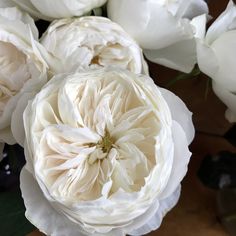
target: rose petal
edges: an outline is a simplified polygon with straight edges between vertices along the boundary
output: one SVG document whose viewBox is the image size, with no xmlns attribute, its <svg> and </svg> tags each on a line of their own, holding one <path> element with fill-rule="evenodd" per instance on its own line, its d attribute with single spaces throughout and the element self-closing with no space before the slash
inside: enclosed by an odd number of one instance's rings
<svg viewBox="0 0 236 236">
<path fill-rule="evenodd" d="M 20 181 L 20 185 L 25 206 L 26 206 L 26 212 L 25 214 L 27 219 L 45 234 L 55 236 L 63 236 L 67 235 L 74 236 L 82 236 L 87 235 L 80 232 L 82 231 L 79 226 L 70 221 L 62 214 L 56 211 L 53 207 L 43 195 L 42 191 L 39 187 L 37 183 L 31 173 L 24 167 L 21 172 Z"/>
<path fill-rule="evenodd" d="M 154 215 L 149 215 L 149 216 L 145 214 L 142 216 L 146 221 L 146 223 L 142 226 L 141 227 L 130 232 L 128 233 L 133 236 L 138 236 L 146 234 L 159 228 L 162 222 L 163 218 L 177 203 L 179 199 L 180 195 L 180 185 L 170 196 L 166 198 L 159 201 L 159 207 L 156 209 L 156 208 L 152 206 L 152 208 L 156 210 L 156 211 Z M 152 209 L 148 209 L 151 211 L 152 211 Z"/>
<path fill-rule="evenodd" d="M 209 28 L 206 35 L 206 41 L 209 45 L 211 44 L 219 37 L 224 33 L 228 31 L 236 28 L 236 8 L 234 2 L 231 0 L 230 0 L 225 10 L 214 22 Z"/>
<path fill-rule="evenodd" d="M 193 139 L 195 134 L 195 130 L 192 121 L 192 112 L 190 112 L 182 100 L 177 96 L 171 92 L 165 89 L 161 88 L 159 88 L 169 107 L 172 115 L 172 117 L 182 128 L 185 133 L 187 139 L 187 143 L 189 144 L 191 143 Z"/>
<path fill-rule="evenodd" d="M 189 150 L 188 147 L 188 143 L 184 131 L 180 125 L 176 122 L 174 120 L 172 128 L 172 132 L 174 143 L 174 159 L 172 167 L 172 171 L 167 185 L 165 189 L 161 194 L 159 197 L 160 199 L 164 199 L 170 196 L 175 190 L 186 174 L 189 161 L 192 154 Z"/>
<path fill-rule="evenodd" d="M 196 46 L 194 38 L 189 40 L 184 40 L 176 43 L 164 48 L 157 50 L 151 49 L 153 50 L 144 50 L 144 53 L 148 60 L 164 66 L 187 73 L 190 73 L 195 65 L 197 60 L 196 53 Z"/>
<path fill-rule="evenodd" d="M 228 108 L 225 115 L 229 122 L 236 122 L 236 94 L 233 93 L 221 86 L 220 84 L 213 82 L 212 87 L 213 85 L 213 89 L 216 94 L 225 104 Z"/>
</svg>

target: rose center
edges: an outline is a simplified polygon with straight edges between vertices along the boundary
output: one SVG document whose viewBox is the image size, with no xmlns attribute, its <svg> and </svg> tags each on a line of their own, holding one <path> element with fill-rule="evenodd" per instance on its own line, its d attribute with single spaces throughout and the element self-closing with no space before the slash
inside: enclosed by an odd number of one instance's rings
<svg viewBox="0 0 236 236">
<path fill-rule="evenodd" d="M 102 139 L 97 145 L 98 148 L 102 148 L 100 149 L 104 152 L 102 153 L 109 153 L 111 149 L 113 144 L 113 140 L 109 132 L 106 129 L 104 137 Z"/>
<path fill-rule="evenodd" d="M 106 129 L 105 134 L 101 141 L 100 141 L 96 144 L 89 144 L 90 147 L 96 147 L 95 151 L 91 154 L 90 155 L 88 160 L 90 165 L 91 164 L 95 163 L 97 160 L 101 160 L 105 158 L 106 158 L 113 146 L 114 141 L 109 132 Z"/>
<path fill-rule="evenodd" d="M 99 60 L 99 56 L 98 55 L 94 57 L 92 58 L 94 59 L 92 59 L 90 64 L 92 65 L 97 64 L 95 65 L 100 65 Z"/>
</svg>

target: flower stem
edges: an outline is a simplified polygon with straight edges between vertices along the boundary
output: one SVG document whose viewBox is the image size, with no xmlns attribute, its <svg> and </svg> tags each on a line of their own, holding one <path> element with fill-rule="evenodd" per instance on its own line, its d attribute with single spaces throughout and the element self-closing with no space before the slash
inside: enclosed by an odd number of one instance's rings
<svg viewBox="0 0 236 236">
<path fill-rule="evenodd" d="M 181 73 L 175 78 L 170 81 L 166 84 L 166 87 L 170 87 L 176 83 L 177 82 L 183 80 L 194 78 L 200 75 L 201 73 L 201 72 L 198 66 L 197 66 L 189 73 Z"/>
</svg>

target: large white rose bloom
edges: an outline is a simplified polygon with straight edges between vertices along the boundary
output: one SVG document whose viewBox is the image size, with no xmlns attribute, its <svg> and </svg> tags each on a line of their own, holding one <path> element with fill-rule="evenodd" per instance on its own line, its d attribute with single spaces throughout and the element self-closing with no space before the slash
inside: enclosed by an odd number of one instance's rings
<svg viewBox="0 0 236 236">
<path fill-rule="evenodd" d="M 169 91 L 157 87 L 149 77 L 142 75 L 137 75 L 126 70 L 103 68 L 82 73 L 57 75 L 46 85 L 28 105 L 24 114 L 24 123 L 26 134 L 25 151 L 27 163 L 21 174 L 21 188 L 26 208 L 26 217 L 43 232 L 48 235 L 61 236 L 95 235 L 106 236 L 141 235 L 156 229 L 160 226 L 163 217 L 178 201 L 180 190 L 180 182 L 186 173 L 190 155 L 188 147 L 194 136 L 191 114 L 181 100 Z"/>
<path fill-rule="evenodd" d="M 108 17 L 122 26 L 140 45 L 144 50 L 144 54 L 149 60 L 162 65 L 188 73 L 192 70 L 196 62 L 196 47 L 194 38 L 195 28 L 191 25 L 191 21 L 194 17 L 208 12 L 207 4 L 202 0 L 139 0 L 109 0 L 107 9 L 108 13 Z"/>
<path fill-rule="evenodd" d="M 28 99 L 40 83 L 45 82 L 45 65 L 36 48 L 38 33 L 33 20 L 31 17 L 15 8 L 0 8 L 0 141 L 12 144 L 16 142 L 13 137 L 12 132 L 16 133 L 16 137 L 22 137 L 23 129 L 23 111 Z"/>
<path fill-rule="evenodd" d="M 228 110 L 226 112 L 226 118 L 231 122 L 236 122 L 236 76 L 235 78 L 236 70 L 236 61 L 235 57 L 236 53 L 236 7 L 233 1 L 229 1 L 229 3 L 226 9 L 215 21 L 208 30 L 206 35 L 204 29 L 202 32 L 198 37 L 198 44 L 197 49 L 198 63 L 200 70 L 212 78 L 213 84 L 213 89 L 217 96 L 228 106 Z M 204 15 L 197 18 L 198 27 L 203 29 L 204 21 L 206 17 Z"/>
<path fill-rule="evenodd" d="M 19 7 L 33 16 L 40 19 L 50 20 L 62 18 L 66 18 L 76 16 L 81 16 L 88 13 L 95 8 L 96 8 L 100 7 L 106 3 L 106 0 L 50 0 L 0 0 L 0 7 L 2 3 L 4 5 L 8 4 L 15 5 Z"/>
<path fill-rule="evenodd" d="M 53 22 L 41 39 L 42 45 L 47 49 L 50 54 L 45 56 L 45 59 L 48 63 L 53 74 L 68 72 L 78 71 L 92 67 L 112 65 L 129 70 L 135 73 L 148 73 L 147 65 L 143 57 L 142 51 L 136 42 L 117 24 L 106 18 L 90 16 L 73 19 L 63 19 Z"/>
</svg>

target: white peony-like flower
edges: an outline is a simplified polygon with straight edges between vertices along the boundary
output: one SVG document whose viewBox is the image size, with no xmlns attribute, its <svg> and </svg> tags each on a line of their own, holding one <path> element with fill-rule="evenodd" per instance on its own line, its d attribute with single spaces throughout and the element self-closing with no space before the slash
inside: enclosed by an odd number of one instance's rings
<svg viewBox="0 0 236 236">
<path fill-rule="evenodd" d="M 96 8 L 98 8 L 105 4 L 107 0 L 55 0 L 57 1 L 51 0 L 0 0 L 0 6 L 2 4 L 1 3 L 6 4 L 14 4 L 14 5 L 19 7 L 30 14 L 34 17 L 41 19 L 50 20 L 62 18 L 67 18 L 75 16 L 81 16 L 88 13 L 92 10 Z"/>
<path fill-rule="evenodd" d="M 236 122 L 236 80 L 235 76 L 236 72 L 236 62 L 235 58 L 236 50 L 236 7 L 233 1 L 229 1 L 229 3 L 226 9 L 215 21 L 210 27 L 206 34 L 203 26 L 205 21 L 206 17 L 205 15 L 200 16 L 196 22 L 199 28 L 203 29 L 201 33 L 198 37 L 197 51 L 198 63 L 200 70 L 212 78 L 213 84 L 213 89 L 217 96 L 228 106 L 228 110 L 226 112 L 226 118 L 231 122 Z"/>
<path fill-rule="evenodd" d="M 91 16 L 74 19 L 63 19 L 53 22 L 49 27 L 47 31 L 43 36 L 41 40 L 42 45 L 47 49 L 50 54 L 45 56 L 45 59 L 48 63 L 53 74 L 77 71 L 91 67 L 97 67 L 101 66 L 114 65 L 121 68 L 127 69 L 135 73 L 148 73 L 147 65 L 143 57 L 142 51 L 135 41 L 118 25 L 106 18 Z"/>
<path fill-rule="evenodd" d="M 39 84 L 46 80 L 45 69 L 46 68 L 44 63 L 35 47 L 37 43 L 38 32 L 31 17 L 15 8 L 0 8 L 0 142 L 5 142 L 9 144 L 12 144 L 16 142 L 12 134 L 13 131 L 17 138 L 21 139 L 23 131 L 23 119 L 22 117 L 24 108 L 27 103 L 28 99 L 35 90 Z"/>
<path fill-rule="evenodd" d="M 194 136 L 194 130 L 191 118 L 191 114 L 181 100 L 169 91 L 157 87 L 149 77 L 142 75 L 137 75 L 128 71 L 115 68 L 103 68 L 80 73 L 58 75 L 51 79 L 28 105 L 24 114 L 24 123 L 26 135 L 25 150 L 27 163 L 21 174 L 21 188 L 26 208 L 26 217 L 44 233 L 56 236 L 101 235 L 105 236 L 142 235 L 159 227 L 163 217 L 177 202 L 180 194 L 180 182 L 186 173 L 190 155 L 188 147 Z"/>
<path fill-rule="evenodd" d="M 140 45 L 144 50 L 144 54 L 149 60 L 162 65 L 188 73 L 192 70 L 196 62 L 196 47 L 194 37 L 195 29 L 191 24 L 191 20 L 195 17 L 204 13 L 208 13 L 208 8 L 206 3 L 202 0 L 133 0 L 109 0 L 107 9 L 109 18 L 123 27 Z"/>
</svg>

